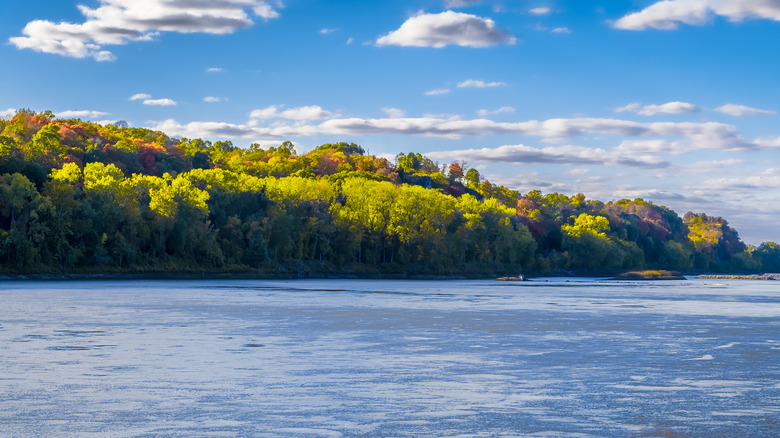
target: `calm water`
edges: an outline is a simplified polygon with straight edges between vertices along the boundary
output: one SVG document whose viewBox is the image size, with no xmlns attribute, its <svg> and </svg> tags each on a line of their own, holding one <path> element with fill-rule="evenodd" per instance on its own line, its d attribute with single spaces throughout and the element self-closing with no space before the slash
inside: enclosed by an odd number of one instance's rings
<svg viewBox="0 0 780 438">
<path fill-rule="evenodd" d="M 240 281 L 0 282 L 0 436 L 654 436 L 780 436 L 780 282 L 693 280 L 688 281 L 619 283 L 593 280 L 550 279 L 523 283 L 484 281 L 372 281 L 358 280 Z"/>
</svg>

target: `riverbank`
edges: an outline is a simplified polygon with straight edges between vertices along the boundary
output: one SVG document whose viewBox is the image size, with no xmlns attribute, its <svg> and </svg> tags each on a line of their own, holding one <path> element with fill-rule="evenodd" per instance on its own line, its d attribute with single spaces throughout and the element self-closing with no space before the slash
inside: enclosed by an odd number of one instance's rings
<svg viewBox="0 0 780 438">
<path fill-rule="evenodd" d="M 645 270 L 643 271 L 631 271 L 622 273 L 612 279 L 616 280 L 685 280 L 685 277 L 679 271 L 657 270 Z"/>
<path fill-rule="evenodd" d="M 301 272 L 296 274 L 290 273 L 269 274 L 265 273 L 238 273 L 101 273 L 79 274 L 14 274 L 8 275 L 0 274 L 0 281 L 64 281 L 111 280 L 256 280 L 328 279 L 376 279 L 399 280 L 405 279 L 414 280 L 454 280 L 477 279 L 491 279 L 496 277 L 491 275 L 434 275 L 412 274 L 380 274 L 354 273 L 332 274 Z"/>
<path fill-rule="evenodd" d="M 737 280 L 780 280 L 780 274 L 767 274 L 745 275 L 723 275 L 703 274 L 698 276 L 698 278 L 705 279 Z"/>
<path fill-rule="evenodd" d="M 346 270 L 342 271 L 330 270 L 317 271 L 284 269 L 276 272 L 262 271 L 244 271 L 240 270 L 217 272 L 163 272 L 159 271 L 143 272 L 83 272 L 59 274 L 53 273 L 0 273 L 0 281 L 74 281 L 97 280 L 283 280 L 306 279 L 366 279 L 389 280 L 469 280 L 531 281 L 535 278 L 546 277 L 561 277 L 580 278 L 605 277 L 615 280 L 634 281 L 639 280 L 686 280 L 685 275 L 676 271 L 652 270 L 624 272 L 616 275 L 603 272 L 573 272 L 569 271 L 537 272 L 527 275 L 516 275 L 508 276 L 497 272 L 450 274 L 427 274 L 419 272 L 383 272 L 376 270 Z M 780 280 L 780 274 L 691 274 L 690 277 L 705 279 L 734 280 Z"/>
</svg>

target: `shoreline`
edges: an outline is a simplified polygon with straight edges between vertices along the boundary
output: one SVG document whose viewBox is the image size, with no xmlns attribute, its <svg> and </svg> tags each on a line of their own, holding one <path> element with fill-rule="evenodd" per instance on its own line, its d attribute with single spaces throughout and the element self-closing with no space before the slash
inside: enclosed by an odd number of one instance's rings
<svg viewBox="0 0 780 438">
<path fill-rule="evenodd" d="M 732 275 L 724 274 L 703 274 L 698 276 L 698 278 L 707 279 L 735 280 L 780 280 L 780 274 L 764 274 L 742 275 L 736 274 Z"/>
<path fill-rule="evenodd" d="M 616 274 L 610 274 L 602 272 L 545 272 L 508 276 L 500 274 L 435 274 L 360 272 L 348 271 L 335 273 L 300 271 L 296 273 L 290 272 L 269 273 L 237 271 L 231 272 L 129 272 L 76 273 L 60 274 L 41 273 L 19 274 L 0 273 L 0 282 L 25 281 L 89 281 L 110 280 L 114 281 L 153 280 L 187 281 L 192 280 L 295 280 L 318 279 L 355 279 L 378 280 L 470 280 L 531 281 L 535 278 L 554 277 L 577 278 L 604 278 L 617 281 L 656 280 L 686 280 L 686 277 L 702 279 L 735 280 L 762 280 L 767 281 L 780 280 L 780 274 L 706 274 L 665 272 L 661 275 L 640 275 L 646 272 L 628 272 Z"/>
</svg>

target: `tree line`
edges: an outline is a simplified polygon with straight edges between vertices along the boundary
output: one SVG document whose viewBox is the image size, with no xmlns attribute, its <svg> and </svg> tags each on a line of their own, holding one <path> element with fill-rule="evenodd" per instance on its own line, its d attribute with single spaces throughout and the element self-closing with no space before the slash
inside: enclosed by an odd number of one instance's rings
<svg viewBox="0 0 780 438">
<path fill-rule="evenodd" d="M 123 122 L 107 126 L 75 119 L 58 119 L 51 113 L 20 110 L 10 119 L 0 119 L 0 271 L 10 273 L 141 272 L 218 272 L 235 271 L 297 275 L 309 273 L 488 275 L 503 273 L 606 273 L 639 269 L 664 269 L 705 272 L 780 272 L 780 246 L 768 241 L 757 247 L 745 245 L 725 219 L 690 212 L 681 217 L 670 209 L 639 199 L 607 202 L 538 191 L 522 194 L 483 179 L 478 171 L 461 162 L 441 165 L 416 152 L 400 154 L 392 161 L 371 155 L 354 143 L 324 144 L 305 154 L 298 154 L 290 141 L 265 149 L 256 144 L 240 149 L 228 141 L 209 142 L 201 139 L 173 138 L 154 130 L 129 127 Z"/>
</svg>

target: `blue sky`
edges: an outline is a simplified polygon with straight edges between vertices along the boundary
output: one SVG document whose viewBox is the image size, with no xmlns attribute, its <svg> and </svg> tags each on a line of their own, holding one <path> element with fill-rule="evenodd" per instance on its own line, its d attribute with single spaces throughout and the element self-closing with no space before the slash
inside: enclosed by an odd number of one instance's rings
<svg viewBox="0 0 780 438">
<path fill-rule="evenodd" d="M 605 201 L 641 197 L 683 213 L 691 211 L 726 217 L 746 242 L 780 241 L 780 4 L 779 0 L 631 0 L 617 1 L 510 0 L 330 1 L 306 0 L 45 0 L 37 1 L 5 0 L 0 3 L 0 82 L 0 116 L 9 118 L 18 107 L 96 121 L 126 121 L 132 126 L 160 129 L 173 136 L 273 145 L 291 139 L 300 153 L 326 142 L 355 141 L 373 154 L 389 156 L 411 151 L 424 153 L 441 163 L 463 160 L 493 181 L 524 192 L 535 189 L 586 196 Z"/>
</svg>

